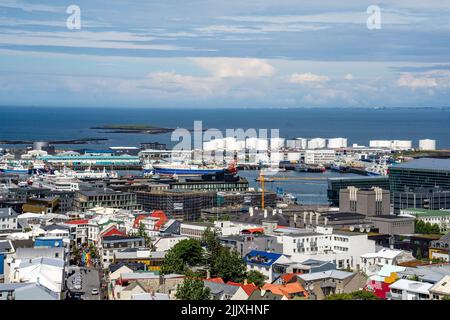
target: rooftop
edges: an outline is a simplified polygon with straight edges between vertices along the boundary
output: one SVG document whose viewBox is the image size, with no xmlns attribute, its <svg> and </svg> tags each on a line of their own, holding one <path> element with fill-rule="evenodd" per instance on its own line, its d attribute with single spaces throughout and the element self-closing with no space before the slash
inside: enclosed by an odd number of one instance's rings
<svg viewBox="0 0 450 320">
<path fill-rule="evenodd" d="M 404 279 L 400 279 L 394 283 L 389 287 L 392 289 L 405 290 L 407 291 L 425 294 L 429 294 L 429 290 L 433 285 L 429 283 L 415 281 Z"/>
<path fill-rule="evenodd" d="M 390 168 L 405 168 L 412 169 L 431 170 L 450 171 L 450 159 L 423 158 L 418 159 L 414 160 L 404 163 L 395 165 Z"/>
<path fill-rule="evenodd" d="M 404 209 L 405 213 L 422 217 L 435 216 L 450 216 L 450 210 L 436 210 L 422 209 L 412 208 L 410 209 Z"/>
</svg>

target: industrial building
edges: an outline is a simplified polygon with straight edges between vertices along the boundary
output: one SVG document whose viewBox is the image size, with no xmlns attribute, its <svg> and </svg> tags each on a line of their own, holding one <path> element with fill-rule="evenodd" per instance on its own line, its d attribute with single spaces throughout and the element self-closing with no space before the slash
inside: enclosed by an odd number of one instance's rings
<svg viewBox="0 0 450 320">
<path fill-rule="evenodd" d="M 80 190 L 75 193 L 74 206 L 74 211 L 84 212 L 95 207 L 101 207 L 116 208 L 128 210 L 140 210 L 141 206 L 136 201 L 137 198 L 135 193 L 121 192 L 117 192 L 110 189 L 93 189 L 89 190 Z"/>
</svg>

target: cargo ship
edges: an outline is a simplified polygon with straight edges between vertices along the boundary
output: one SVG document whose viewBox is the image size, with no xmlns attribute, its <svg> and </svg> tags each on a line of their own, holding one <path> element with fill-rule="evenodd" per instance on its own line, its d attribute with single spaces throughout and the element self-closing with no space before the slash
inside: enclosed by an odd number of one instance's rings
<svg viewBox="0 0 450 320">
<path fill-rule="evenodd" d="M 201 165 L 181 163 L 156 163 L 152 164 L 145 164 L 143 168 L 144 175 L 198 175 L 213 174 L 229 172 L 230 173 L 235 173 L 236 171 L 234 166 L 225 167 Z"/>
</svg>

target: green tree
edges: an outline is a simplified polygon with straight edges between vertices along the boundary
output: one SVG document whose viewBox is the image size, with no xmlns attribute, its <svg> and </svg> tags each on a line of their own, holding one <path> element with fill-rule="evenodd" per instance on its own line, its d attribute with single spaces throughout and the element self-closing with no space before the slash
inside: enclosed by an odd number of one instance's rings
<svg viewBox="0 0 450 320">
<path fill-rule="evenodd" d="M 220 251 L 216 258 L 213 260 L 211 268 L 211 277 L 221 277 L 226 282 L 230 281 L 237 282 L 241 282 L 245 279 L 246 273 L 246 264 L 237 251 L 231 250 L 227 247 L 223 247 Z"/>
<path fill-rule="evenodd" d="M 422 252 L 420 248 L 418 247 L 416 251 L 416 259 L 421 260 L 423 259 Z"/>
<path fill-rule="evenodd" d="M 209 300 L 210 289 L 205 287 L 203 281 L 193 276 L 189 276 L 184 279 L 183 283 L 177 286 L 177 290 L 175 295 L 177 299 L 184 300 Z"/>
<path fill-rule="evenodd" d="M 246 278 L 248 283 L 252 283 L 259 287 L 262 287 L 264 284 L 266 280 L 266 278 L 261 272 L 254 270 L 250 270 L 252 271 L 247 272 Z"/>
<path fill-rule="evenodd" d="M 144 238 L 145 247 L 148 248 L 152 249 L 153 245 L 151 239 L 148 235 L 145 229 L 145 227 L 143 223 L 140 223 L 137 234 L 140 237 Z"/>
<path fill-rule="evenodd" d="M 379 299 L 376 295 L 371 292 L 367 291 L 356 291 L 351 293 L 333 294 L 326 297 L 326 300 L 379 300 Z"/>
<path fill-rule="evenodd" d="M 183 274 L 187 272 L 188 268 L 197 265 L 202 261 L 203 257 L 203 250 L 200 244 L 197 240 L 191 239 L 179 241 L 172 249 L 170 249 L 167 253 L 164 260 L 164 263 L 161 270 L 163 274 L 174 273 L 181 273 Z"/>
<path fill-rule="evenodd" d="M 223 247 L 220 243 L 215 232 L 208 227 L 204 232 L 203 236 L 202 243 L 206 248 L 205 260 L 210 270 L 214 260 L 218 255 L 222 249 Z"/>
</svg>

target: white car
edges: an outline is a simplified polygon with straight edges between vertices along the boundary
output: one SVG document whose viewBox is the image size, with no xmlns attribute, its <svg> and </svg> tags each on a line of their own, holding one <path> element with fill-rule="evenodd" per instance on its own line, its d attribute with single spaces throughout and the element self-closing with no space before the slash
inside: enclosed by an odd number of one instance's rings
<svg viewBox="0 0 450 320">
<path fill-rule="evenodd" d="M 92 288 L 91 294 L 94 295 L 98 295 L 99 293 L 98 289 L 94 288 L 93 290 Z"/>
</svg>

